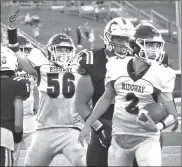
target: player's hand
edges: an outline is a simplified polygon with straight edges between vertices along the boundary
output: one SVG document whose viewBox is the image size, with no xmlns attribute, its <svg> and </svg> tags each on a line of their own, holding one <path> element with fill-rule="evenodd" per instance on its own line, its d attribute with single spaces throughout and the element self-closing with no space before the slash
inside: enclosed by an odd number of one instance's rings
<svg viewBox="0 0 182 167">
<path fill-rule="evenodd" d="M 104 130 L 101 130 L 98 134 L 99 141 L 102 146 L 106 148 L 108 148 L 110 146 L 111 142 L 111 131 L 103 129 Z"/>
<path fill-rule="evenodd" d="M 174 127 L 170 130 L 173 132 L 175 132 L 177 130 L 179 123 L 177 116 L 174 116 L 175 120 Z"/>
<path fill-rule="evenodd" d="M 16 4 L 12 6 L 9 13 L 8 24 L 10 28 L 15 28 L 16 26 L 16 22 L 19 16 L 20 8 L 19 4 Z"/>
<path fill-rule="evenodd" d="M 79 135 L 78 140 L 78 141 L 84 148 L 84 139 L 90 134 L 91 128 L 91 127 L 85 124 Z"/>
<path fill-rule="evenodd" d="M 136 119 L 136 121 L 138 124 L 140 126 L 147 131 L 152 132 L 157 132 L 157 127 L 155 123 L 147 113 L 142 113 L 146 115 L 144 116 L 148 119 L 147 120 L 146 122 L 139 120 L 138 116 Z"/>
</svg>

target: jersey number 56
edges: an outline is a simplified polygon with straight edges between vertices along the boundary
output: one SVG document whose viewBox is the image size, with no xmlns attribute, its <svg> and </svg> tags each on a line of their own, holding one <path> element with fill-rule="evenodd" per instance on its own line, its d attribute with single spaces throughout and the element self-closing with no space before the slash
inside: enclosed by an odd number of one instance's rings
<svg viewBox="0 0 182 167">
<path fill-rule="evenodd" d="M 47 78 L 48 84 L 47 93 L 50 98 L 57 98 L 59 96 L 60 92 L 60 86 L 59 77 L 59 73 L 49 73 L 47 74 Z M 63 75 L 62 82 L 62 92 L 64 97 L 67 98 L 72 98 L 75 92 L 75 86 L 73 81 L 75 80 L 75 76 L 71 73 L 66 73 Z"/>
</svg>

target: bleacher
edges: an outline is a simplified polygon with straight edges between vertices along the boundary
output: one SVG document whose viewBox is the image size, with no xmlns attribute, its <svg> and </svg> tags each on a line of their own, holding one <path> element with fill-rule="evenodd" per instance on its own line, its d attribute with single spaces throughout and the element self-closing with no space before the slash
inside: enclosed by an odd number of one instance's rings
<svg viewBox="0 0 182 167">
<path fill-rule="evenodd" d="M 116 14 L 130 19 L 133 23 L 137 23 L 139 13 L 136 11 L 139 11 L 136 5 L 126 1 L 122 1 L 122 5 L 115 1 L 105 1 L 101 3 L 96 3 L 96 1 L 83 1 L 79 4 L 78 1 L 61 1 L 61 3 L 56 1 L 52 1 L 52 3 L 49 1 L 42 1 L 39 4 L 39 8 L 37 8 L 36 4 L 31 3 L 32 8 L 26 8 L 22 7 L 20 14 L 25 16 L 27 12 L 34 13 L 38 14 L 41 20 L 42 26 L 40 29 L 40 35 L 39 42 L 45 46 L 47 40 L 54 34 L 62 31 L 66 27 L 71 27 L 72 31 L 71 36 L 75 43 L 77 40 L 76 33 L 76 29 L 77 25 L 83 24 L 85 18 L 89 19 L 89 25 L 95 30 L 96 36 L 96 40 L 95 47 L 103 47 L 103 42 L 99 36 L 103 36 L 103 30 L 105 26 L 108 21 L 109 14 L 114 13 L 113 18 Z M 168 54 L 169 54 L 170 58 L 170 62 L 174 69 L 178 69 L 178 52 L 177 45 L 175 41 L 168 39 L 170 40 L 166 40 L 165 49 Z M 18 22 L 18 27 L 20 27 L 22 31 L 26 32 L 32 38 L 32 27 L 24 25 Z M 7 19 L 8 13 L 9 8 L 2 7 L 1 17 L 1 21 L 5 23 Z M 150 16 L 144 11 L 140 9 L 141 14 L 141 18 L 145 20 L 150 20 Z M 88 48 L 89 46 L 88 42 L 84 40 L 84 45 L 83 43 L 84 48 Z M 88 12 L 88 14 L 85 14 L 88 8 L 91 11 L 94 5 L 95 12 Z M 80 14 L 79 6 L 80 5 L 84 10 Z M 97 21 L 95 16 L 96 12 L 98 15 Z M 63 12 L 62 6 L 66 7 Z"/>
<path fill-rule="evenodd" d="M 93 1 L 89 3 L 85 1 L 81 3 L 78 1 L 79 2 L 75 2 L 72 6 L 66 5 L 65 4 L 66 10 L 66 12 L 81 17 L 98 21 L 107 22 L 109 19 L 109 14 L 111 13 L 115 13 L 115 16 L 120 16 L 125 17 L 131 20 L 134 24 L 135 25 L 139 23 L 140 22 L 151 22 L 156 26 L 166 39 L 171 41 L 176 42 L 177 34 L 177 29 L 175 21 L 175 6 L 174 2 L 168 3 L 159 2 L 157 1 L 153 3 L 154 2 L 146 2 L 124 1 Z"/>
</svg>

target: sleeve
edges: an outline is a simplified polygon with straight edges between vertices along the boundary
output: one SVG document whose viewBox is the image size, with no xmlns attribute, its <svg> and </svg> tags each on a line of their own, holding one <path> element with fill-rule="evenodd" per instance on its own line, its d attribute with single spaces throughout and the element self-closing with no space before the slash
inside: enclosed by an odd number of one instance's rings
<svg viewBox="0 0 182 167">
<path fill-rule="evenodd" d="M 19 78 L 18 78 L 13 79 L 16 80 L 15 88 L 16 96 L 16 97 L 21 98 L 24 100 L 26 100 L 30 95 L 30 88 L 31 90 L 30 86 L 30 82 L 28 80 Z"/>
<path fill-rule="evenodd" d="M 33 48 L 31 52 L 28 57 L 28 58 L 32 65 L 35 67 L 41 66 L 43 64 L 47 64 L 48 62 L 47 58 L 45 57 L 41 51 L 42 50 L 40 50 L 36 48 L 34 48 L 34 50 Z"/>
<path fill-rule="evenodd" d="M 174 90 L 176 75 L 174 71 L 173 69 L 172 71 L 172 69 L 168 67 L 165 71 L 161 77 L 162 78 L 161 81 L 162 81 L 161 88 L 161 92 L 170 93 L 172 93 Z"/>
<path fill-rule="evenodd" d="M 93 62 L 94 64 L 93 60 L 94 62 L 93 56 L 93 52 L 91 51 L 87 51 L 86 49 L 84 50 L 80 52 L 79 51 L 77 58 L 78 56 L 78 68 L 77 70 L 79 74 L 84 75 L 85 75 L 91 72 L 93 67 Z"/>
</svg>

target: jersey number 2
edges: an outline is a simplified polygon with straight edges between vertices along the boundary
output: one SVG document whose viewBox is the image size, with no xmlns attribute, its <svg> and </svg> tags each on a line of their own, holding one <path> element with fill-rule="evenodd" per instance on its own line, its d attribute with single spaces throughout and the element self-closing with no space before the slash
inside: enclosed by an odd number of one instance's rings
<svg viewBox="0 0 182 167">
<path fill-rule="evenodd" d="M 133 114 L 138 114 L 139 112 L 139 107 L 138 109 L 137 105 L 139 101 L 139 98 L 133 93 L 128 93 L 126 96 L 126 101 L 131 101 L 131 103 L 126 107 L 125 108 L 128 113 Z"/>
<path fill-rule="evenodd" d="M 59 96 L 60 92 L 60 82 L 58 81 L 59 77 L 59 74 L 57 73 L 48 73 L 47 76 L 48 85 L 47 92 L 49 97 L 52 98 L 57 98 Z M 62 90 L 63 96 L 66 98 L 72 98 L 75 92 L 75 86 L 73 82 L 75 79 L 74 75 L 71 73 L 66 73 L 63 75 Z"/>
</svg>

